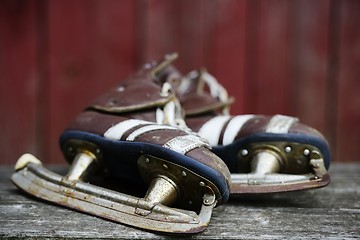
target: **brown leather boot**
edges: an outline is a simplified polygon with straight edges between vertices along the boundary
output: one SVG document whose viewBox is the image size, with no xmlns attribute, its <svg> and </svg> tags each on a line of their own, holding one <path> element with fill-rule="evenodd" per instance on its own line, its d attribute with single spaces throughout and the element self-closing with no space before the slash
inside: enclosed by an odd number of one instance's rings
<svg viewBox="0 0 360 240">
<path fill-rule="evenodd" d="M 98 98 L 70 124 L 60 137 L 60 145 L 65 157 L 72 167 L 66 176 L 61 176 L 46 170 L 32 155 L 26 155 L 19 160 L 16 166 L 16 171 L 11 180 L 20 188 L 31 194 L 43 199 L 88 213 L 132 226 L 155 231 L 175 233 L 193 233 L 203 231 L 209 223 L 213 208 L 227 201 L 229 195 L 230 173 L 223 161 L 210 151 L 209 144 L 187 128 L 182 117 L 182 111 L 173 89 L 173 76 L 164 71 L 176 56 L 172 55 L 157 63 L 149 63 L 116 87 Z M 149 187 L 143 198 L 128 195 L 85 183 L 95 170 L 106 170 L 110 176 L 129 185 L 136 183 Z"/>
<path fill-rule="evenodd" d="M 231 194 L 245 194 L 279 192 L 316 188 L 326 186 L 330 180 L 327 170 L 330 164 L 330 153 L 327 141 L 318 131 L 302 123 L 295 117 L 280 115 L 269 116 L 250 114 L 234 116 L 229 115 L 229 106 L 233 100 L 229 98 L 226 91 L 217 81 L 214 77 L 204 70 L 190 72 L 182 81 L 177 90 L 177 94 L 186 113 L 186 122 L 188 126 L 202 137 L 208 140 L 213 147 L 212 151 L 225 161 L 232 174 Z"/>
</svg>

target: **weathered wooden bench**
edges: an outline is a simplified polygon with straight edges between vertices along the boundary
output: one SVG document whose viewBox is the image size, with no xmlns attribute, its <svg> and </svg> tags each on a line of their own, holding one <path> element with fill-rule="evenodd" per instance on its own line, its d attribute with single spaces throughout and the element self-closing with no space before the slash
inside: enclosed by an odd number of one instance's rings
<svg viewBox="0 0 360 240">
<path fill-rule="evenodd" d="M 209 226 L 203 233 L 186 237 L 196 239 L 302 239 L 306 238 L 325 239 L 347 239 L 360 238 L 360 164 L 333 164 L 330 171 L 332 180 L 330 185 L 322 189 L 245 198 L 231 199 L 229 203 L 215 209 Z M 144 231 L 112 222 L 47 203 L 36 199 L 22 193 L 10 182 L 10 177 L 13 171 L 11 167 L 0 167 L 0 238 L 72 239 L 82 238 L 137 239 L 160 239 L 177 238 L 177 236 L 167 236 Z M 52 167 L 54 171 L 64 171 L 65 167 Z M 184 235 L 178 237 L 184 240 Z"/>
</svg>

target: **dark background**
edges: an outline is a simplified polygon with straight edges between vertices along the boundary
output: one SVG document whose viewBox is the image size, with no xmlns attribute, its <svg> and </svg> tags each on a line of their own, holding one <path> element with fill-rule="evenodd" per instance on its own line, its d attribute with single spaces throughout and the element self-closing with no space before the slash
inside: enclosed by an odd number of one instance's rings
<svg viewBox="0 0 360 240">
<path fill-rule="evenodd" d="M 1 0 L 0 8 L 0 164 L 14 164 L 23 151 L 35 154 L 45 163 L 65 163 L 58 148 L 58 136 L 72 118 L 78 113 L 96 96 L 113 86 L 150 59 L 157 59 L 166 53 L 176 51 L 181 55 L 175 64 L 183 73 L 204 66 L 225 86 L 236 101 L 232 108 L 232 114 L 254 113 L 271 114 L 280 113 L 299 117 L 303 122 L 320 130 L 330 142 L 333 153 L 333 161 L 339 162 L 360 161 L 360 1 L 354 0 L 335 1 L 327 0 L 296 0 L 292 1 L 254 0 L 112 0 L 100 1 L 90 0 L 64 1 L 38 0 Z"/>
</svg>

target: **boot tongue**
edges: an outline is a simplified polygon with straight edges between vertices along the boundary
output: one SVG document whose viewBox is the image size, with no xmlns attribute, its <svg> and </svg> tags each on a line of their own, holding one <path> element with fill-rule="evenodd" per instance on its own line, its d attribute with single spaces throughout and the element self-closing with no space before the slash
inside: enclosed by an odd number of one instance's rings
<svg viewBox="0 0 360 240">
<path fill-rule="evenodd" d="M 117 86 L 99 97 L 90 105 L 89 109 L 93 109 L 113 113 L 121 113 L 134 111 L 156 107 L 164 105 L 175 98 L 175 93 L 171 90 L 179 83 L 180 74 L 169 64 L 177 58 L 177 54 L 172 54 L 164 56 L 164 59 L 158 62 L 153 62 L 145 64 L 140 70 L 123 81 Z"/>
<path fill-rule="evenodd" d="M 176 88 L 177 96 L 180 101 L 182 106 L 185 110 L 186 116 L 202 115 L 202 114 L 218 112 L 224 112 L 233 101 L 233 98 L 228 98 L 226 90 L 216 81 L 216 79 L 204 70 L 190 72 L 187 76 L 182 79 L 180 86 Z"/>
</svg>

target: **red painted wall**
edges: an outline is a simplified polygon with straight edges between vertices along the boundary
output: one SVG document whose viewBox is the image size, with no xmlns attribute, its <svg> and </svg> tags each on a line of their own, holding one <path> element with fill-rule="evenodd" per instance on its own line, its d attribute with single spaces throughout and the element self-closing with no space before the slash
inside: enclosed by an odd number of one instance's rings
<svg viewBox="0 0 360 240">
<path fill-rule="evenodd" d="M 185 73 L 195 68 L 207 67 L 237 100 L 232 108 L 232 114 L 251 113 L 274 114 L 278 113 L 297 116 L 305 123 L 318 129 L 328 138 L 332 148 L 334 161 L 360 161 L 360 93 L 360 2 L 355 0 L 332 1 L 326 0 L 313 1 L 221 0 L 185 0 L 179 1 L 157 0 L 112 0 L 102 1 L 88 0 L 66 1 L 28 0 L 2 0 L 0 4 L 0 129 L 0 164 L 13 164 L 24 151 L 33 153 L 46 163 L 64 163 L 56 140 L 69 121 L 95 97 L 120 81 L 147 60 L 161 57 L 165 53 L 177 51 L 181 58 L 174 64 Z"/>
</svg>

